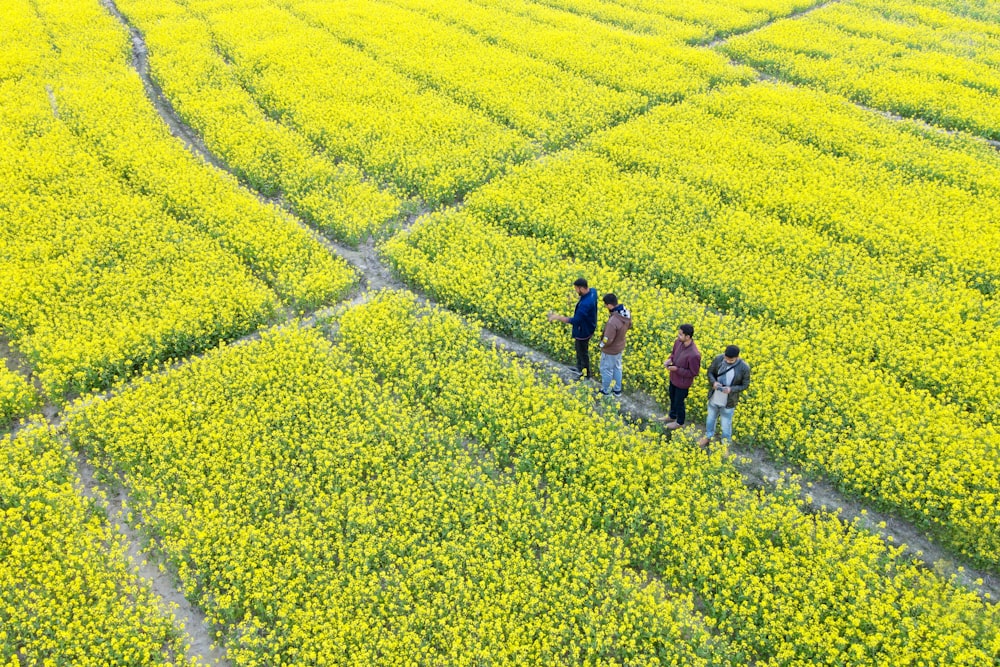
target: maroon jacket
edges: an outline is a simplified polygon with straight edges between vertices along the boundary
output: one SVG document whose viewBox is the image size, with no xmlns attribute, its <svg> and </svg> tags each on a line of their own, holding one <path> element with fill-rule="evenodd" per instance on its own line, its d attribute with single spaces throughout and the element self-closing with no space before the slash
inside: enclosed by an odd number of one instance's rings
<svg viewBox="0 0 1000 667">
<path fill-rule="evenodd" d="M 670 358 L 672 364 L 678 368 L 669 372 L 670 383 L 679 388 L 690 388 L 694 380 L 700 372 L 701 360 L 701 354 L 693 340 L 689 346 L 685 347 L 681 341 L 675 340 Z"/>
</svg>

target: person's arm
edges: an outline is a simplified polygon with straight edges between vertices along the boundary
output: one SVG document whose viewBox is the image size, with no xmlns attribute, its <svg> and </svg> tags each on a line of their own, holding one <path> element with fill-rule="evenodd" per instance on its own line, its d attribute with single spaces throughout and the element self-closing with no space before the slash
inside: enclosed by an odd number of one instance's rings
<svg viewBox="0 0 1000 667">
<path fill-rule="evenodd" d="M 718 381 L 717 373 L 719 368 L 718 359 L 716 357 L 710 365 L 707 374 L 708 383 L 710 388 L 714 388 Z"/>
<path fill-rule="evenodd" d="M 675 371 L 679 377 L 687 379 L 692 379 L 696 377 L 700 371 L 701 357 L 700 353 L 696 353 L 685 358 L 682 366 L 676 366 Z"/>
<path fill-rule="evenodd" d="M 566 319 L 566 322 L 574 326 L 584 324 L 596 320 L 596 302 L 585 297 L 578 305 L 572 317 Z"/>
<path fill-rule="evenodd" d="M 673 345 L 672 350 L 670 354 L 664 363 L 665 368 L 672 372 L 672 368 L 674 365 L 674 358 L 677 351 L 678 346 L 678 342 L 676 340 Z"/>
<path fill-rule="evenodd" d="M 742 365 L 745 370 L 740 375 L 740 383 L 732 385 L 730 388 L 730 392 L 737 392 L 742 391 L 748 388 L 750 380 L 750 366 L 744 361 Z"/>
<path fill-rule="evenodd" d="M 613 319 L 609 319 L 605 326 L 601 342 L 599 346 L 602 349 L 613 344 L 617 337 L 618 331 L 618 327 L 614 326 Z"/>
</svg>

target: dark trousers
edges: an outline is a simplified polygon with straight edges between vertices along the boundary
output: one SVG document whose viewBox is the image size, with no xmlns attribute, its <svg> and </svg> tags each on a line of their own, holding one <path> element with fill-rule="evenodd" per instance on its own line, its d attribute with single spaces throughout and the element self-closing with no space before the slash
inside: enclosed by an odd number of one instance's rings
<svg viewBox="0 0 1000 667">
<path fill-rule="evenodd" d="M 590 363 L 590 357 L 589 346 L 590 338 L 585 339 L 575 339 L 576 363 L 577 370 L 582 373 L 586 370 L 586 377 L 592 377 L 592 373 Z"/>
<path fill-rule="evenodd" d="M 669 417 L 675 420 L 679 424 L 683 425 L 686 419 L 685 400 L 689 392 L 689 388 L 681 388 L 669 383 L 669 396 L 670 404 Z"/>
</svg>

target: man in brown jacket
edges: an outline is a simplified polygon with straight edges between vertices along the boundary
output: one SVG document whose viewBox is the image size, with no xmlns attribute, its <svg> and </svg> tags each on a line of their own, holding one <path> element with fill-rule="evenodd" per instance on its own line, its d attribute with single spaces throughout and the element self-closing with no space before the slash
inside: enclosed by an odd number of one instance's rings
<svg viewBox="0 0 1000 667">
<path fill-rule="evenodd" d="M 616 397 L 620 396 L 622 391 L 622 358 L 626 343 L 626 334 L 632 323 L 630 313 L 623 305 L 619 304 L 617 296 L 611 292 L 603 296 L 603 302 L 609 313 L 609 318 L 605 326 L 603 336 L 599 346 L 601 350 L 600 370 L 602 383 L 602 387 L 599 393 L 599 397 L 604 397 L 612 394 Z"/>
</svg>

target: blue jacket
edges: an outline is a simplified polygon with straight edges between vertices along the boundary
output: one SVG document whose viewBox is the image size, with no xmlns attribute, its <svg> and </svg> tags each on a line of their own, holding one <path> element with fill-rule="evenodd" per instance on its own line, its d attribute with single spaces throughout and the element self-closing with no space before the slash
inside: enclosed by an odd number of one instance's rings
<svg viewBox="0 0 1000 667">
<path fill-rule="evenodd" d="M 575 339 L 586 339 L 591 337 L 595 332 L 597 325 L 597 290 L 592 287 L 587 294 L 581 296 L 576 306 L 573 317 L 568 320 L 572 327 L 572 337 Z"/>
</svg>

